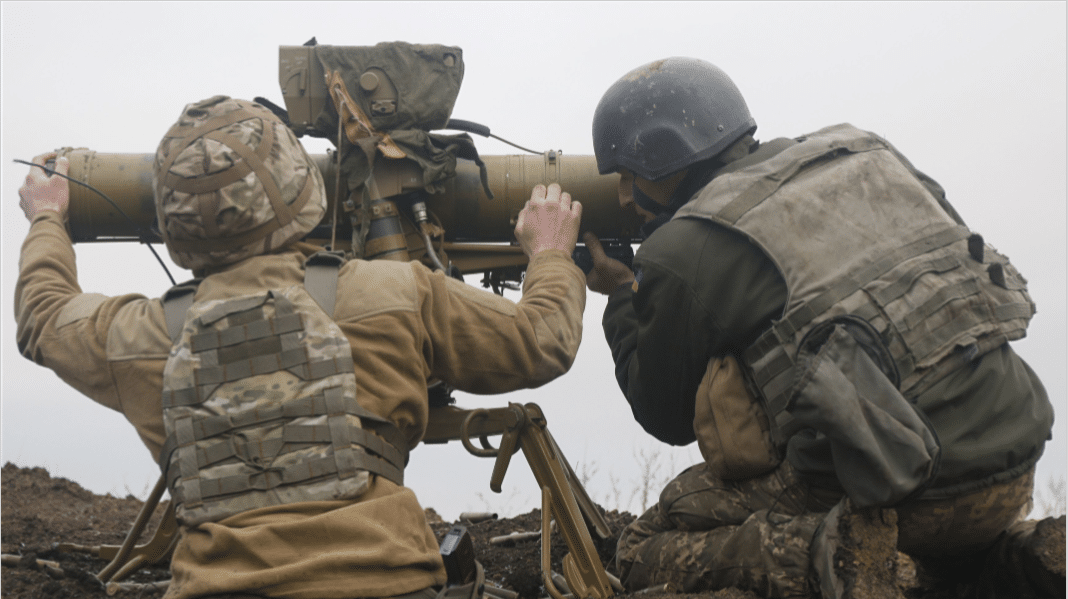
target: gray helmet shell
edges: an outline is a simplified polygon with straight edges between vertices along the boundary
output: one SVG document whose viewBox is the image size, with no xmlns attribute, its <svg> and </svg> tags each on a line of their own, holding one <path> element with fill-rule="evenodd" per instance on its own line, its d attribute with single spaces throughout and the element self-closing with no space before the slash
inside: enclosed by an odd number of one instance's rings
<svg viewBox="0 0 1068 599">
<path fill-rule="evenodd" d="M 599 171 L 604 175 L 624 168 L 647 180 L 657 181 L 702 160 L 713 157 L 730 146 L 735 140 L 756 129 L 756 125 L 740 92 L 731 79 L 718 67 L 699 59 L 674 57 L 649 63 L 627 73 L 607 90 L 596 109 L 593 121 L 593 144 Z"/>
</svg>

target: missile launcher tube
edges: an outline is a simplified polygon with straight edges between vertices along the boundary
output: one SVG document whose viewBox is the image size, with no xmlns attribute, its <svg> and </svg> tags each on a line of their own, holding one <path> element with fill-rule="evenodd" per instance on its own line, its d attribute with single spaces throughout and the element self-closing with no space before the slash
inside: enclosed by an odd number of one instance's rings
<svg viewBox="0 0 1068 599">
<path fill-rule="evenodd" d="M 459 159 L 455 178 L 445 181 L 445 193 L 426 195 L 427 206 L 445 232 L 445 241 L 506 243 L 514 241 L 513 232 L 516 218 L 537 183 L 557 183 L 583 205 L 582 231 L 592 231 L 603 239 L 638 239 L 640 223 L 635 214 L 620 211 L 617 198 L 618 175 L 598 175 L 593 156 L 567 156 L 553 151 L 539 155 L 501 155 L 484 157 L 492 199 L 487 197 L 482 185 L 478 165 Z M 70 231 L 74 242 L 127 241 L 161 241 L 156 231 L 152 179 L 153 154 L 98 153 L 93 150 L 68 148 L 60 151 L 70 159 L 70 177 L 98 188 L 117 204 L 122 213 L 94 192 L 80 185 L 71 185 L 70 210 Z M 375 189 L 382 198 L 422 190 L 421 178 L 413 163 L 379 158 L 375 170 Z M 324 223 L 332 216 L 336 168 L 330 154 L 317 154 L 312 157 L 323 173 L 330 205 Z M 341 218 L 338 237 L 350 234 L 346 219 Z"/>
</svg>

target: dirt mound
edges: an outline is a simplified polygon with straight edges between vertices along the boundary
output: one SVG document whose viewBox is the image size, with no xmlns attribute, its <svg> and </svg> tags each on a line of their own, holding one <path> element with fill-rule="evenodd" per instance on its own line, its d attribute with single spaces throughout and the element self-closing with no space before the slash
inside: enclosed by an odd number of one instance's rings
<svg viewBox="0 0 1068 599">
<path fill-rule="evenodd" d="M 143 503 L 135 497 L 96 496 L 70 480 L 51 477 L 44 468 L 21 468 L 8 463 L 2 468 L 0 539 L 0 549 L 6 556 L 18 556 L 4 560 L 1 596 L 6 599 L 103 599 L 110 596 L 94 577 L 109 561 L 89 554 L 56 551 L 55 545 L 61 542 L 88 546 L 120 545 Z M 426 511 L 433 530 L 440 541 L 455 524 L 462 524 L 471 532 L 476 557 L 485 569 L 487 580 L 498 586 L 518 592 L 519 599 L 538 599 L 547 595 L 542 583 L 540 564 L 540 543 L 537 539 L 523 540 L 507 545 L 490 544 L 490 539 L 515 533 L 541 530 L 540 509 L 511 519 L 491 519 L 475 523 L 469 521 L 443 522 L 431 508 Z M 128 581 L 142 587 L 113 594 L 121 599 L 157 599 L 163 597 L 164 590 L 145 588 L 152 583 L 169 579 L 169 572 L 165 565 L 143 568 Z M 619 531 L 634 518 L 632 514 L 613 511 L 605 515 L 613 533 L 612 537 L 596 544 L 603 563 L 610 565 Z M 553 569 L 560 572 L 560 561 L 567 550 L 563 540 L 556 534 L 551 549 Z M 753 599 L 751 595 L 734 590 L 704 596 L 719 599 Z M 644 593 L 641 599 L 663 599 L 663 595 Z M 686 595 L 673 595 L 671 599 L 685 599 Z M 154 521 L 145 530 L 154 531 Z"/>
<path fill-rule="evenodd" d="M 5 556 L 13 555 L 21 557 L 20 564 L 12 566 L 4 559 L 2 597 L 7 598 L 95 599 L 109 597 L 93 575 L 107 565 L 108 561 L 84 553 L 60 553 L 53 546 L 61 542 L 88 546 L 120 545 L 143 503 L 134 497 L 119 498 L 95 495 L 73 482 L 62 478 L 52 478 L 44 468 L 20 468 L 8 463 L 3 466 L 0 482 L 0 504 L 3 510 L 0 525 L 0 550 Z M 169 579 L 169 570 L 165 567 L 146 568 L 133 577 L 132 582 L 145 583 Z M 163 596 L 161 592 L 127 595 L 145 599 Z"/>
<path fill-rule="evenodd" d="M 0 539 L 0 549 L 5 556 L 0 597 L 14 599 L 103 599 L 110 596 L 94 576 L 109 562 L 93 554 L 57 551 L 56 543 L 71 543 L 85 546 L 120 545 L 143 503 L 135 497 L 96 496 L 70 480 L 52 477 L 43 468 L 21 468 L 8 463 L 2 468 Z M 463 524 L 472 535 L 476 559 L 483 564 L 488 582 L 516 592 L 519 599 L 546 598 L 540 567 L 540 542 L 536 539 L 519 541 L 508 545 L 491 544 L 489 540 L 514 533 L 541 530 L 540 510 L 509 519 L 491 519 L 478 522 L 443 522 L 432 509 L 426 511 L 439 541 L 456 524 Z M 902 554 L 898 566 L 899 585 L 910 599 L 962 599 L 975 591 L 973 584 L 957 584 L 950 588 L 936 588 L 924 582 L 909 559 Z M 127 581 L 137 587 L 114 594 L 121 599 L 159 599 L 165 591 L 151 587 L 152 583 L 170 579 L 166 564 L 143 568 Z M 605 514 L 613 534 L 609 539 L 595 543 L 603 563 L 612 574 L 616 574 L 612 558 L 619 533 L 635 516 L 614 511 Z M 686 595 L 645 592 L 629 596 L 633 599 L 685 599 L 698 596 L 707 599 L 756 599 L 749 593 L 731 589 L 702 595 Z M 560 561 L 567 550 L 560 536 L 556 534 L 550 552 L 553 570 L 560 572 Z M 1059 561 L 1063 573 L 1064 554 L 1062 546 L 1051 558 Z M 154 521 L 145 530 L 154 531 Z"/>
</svg>

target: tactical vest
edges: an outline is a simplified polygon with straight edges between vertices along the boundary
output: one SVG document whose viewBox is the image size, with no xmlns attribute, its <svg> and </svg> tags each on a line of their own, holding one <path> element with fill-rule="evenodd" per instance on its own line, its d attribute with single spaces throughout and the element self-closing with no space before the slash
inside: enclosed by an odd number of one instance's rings
<svg viewBox="0 0 1068 599">
<path fill-rule="evenodd" d="M 359 407 L 350 344 L 332 318 L 340 258 L 322 253 L 307 259 L 305 284 L 238 297 L 193 303 L 197 281 L 173 288 L 164 297 L 163 303 L 173 346 L 165 368 L 163 382 L 163 411 L 166 439 L 160 457 L 179 522 L 188 526 L 217 521 L 251 509 L 306 501 L 353 499 L 365 492 L 371 472 L 401 485 L 407 456 L 407 443 L 394 424 Z"/>
<path fill-rule="evenodd" d="M 911 400 L 951 371 L 1010 340 L 1021 338 L 1035 309 L 1022 278 L 1009 261 L 952 217 L 924 183 L 923 176 L 886 141 L 846 124 L 829 127 L 805 137 L 766 161 L 716 177 L 675 216 L 708 219 L 745 235 L 768 255 L 787 284 L 788 298 L 782 316 L 743 353 L 748 372 L 768 411 L 775 443 L 781 447 L 798 428 L 786 409 L 796 381 L 794 365 L 803 336 L 821 322 L 849 314 L 872 324 L 896 366 L 899 390 Z"/>
</svg>

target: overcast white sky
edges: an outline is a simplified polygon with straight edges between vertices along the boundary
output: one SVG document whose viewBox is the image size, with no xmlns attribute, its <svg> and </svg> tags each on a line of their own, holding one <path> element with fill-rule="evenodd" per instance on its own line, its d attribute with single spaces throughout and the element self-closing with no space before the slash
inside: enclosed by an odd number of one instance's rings
<svg viewBox="0 0 1068 599">
<path fill-rule="evenodd" d="M 887 137 L 921 169 L 937 179 L 969 225 L 1011 258 L 1028 279 L 1039 310 L 1026 339 L 1014 345 L 1044 381 L 1058 411 L 1055 437 L 1039 466 L 1039 483 L 1064 474 L 1066 385 L 1066 90 L 1065 2 L 1052 3 L 577 3 L 93 3 L 3 2 L 2 7 L 2 279 L 0 283 L 0 352 L 2 356 L 2 462 L 45 467 L 98 493 L 145 495 L 158 476 L 157 467 L 122 416 L 92 403 L 17 353 L 11 306 L 20 243 L 27 230 L 16 193 L 27 168 L 10 162 L 63 146 L 86 147 L 103 152 L 151 153 L 184 104 L 220 93 L 247 99 L 261 95 L 282 104 L 277 79 L 277 48 L 316 38 L 325 45 L 372 45 L 386 40 L 461 46 L 467 71 L 453 116 L 486 124 L 496 133 L 527 147 L 591 155 L 590 122 L 600 95 L 627 70 L 668 56 L 694 56 L 727 70 L 742 91 L 759 126 L 758 139 L 797 135 L 845 121 Z M 600 325 L 604 299 L 591 295 L 586 309 L 584 343 L 571 373 L 541 389 L 497 397 L 460 396 L 461 405 L 474 407 L 533 401 L 543 406 L 551 430 L 570 459 L 591 466 L 590 494 L 610 508 L 641 509 L 633 492 L 641 478 L 636 456 L 660 453 L 654 474 L 661 482 L 700 457 L 694 446 L 669 451 L 635 425 L 613 378 L 613 368 Z M 416 449 L 405 477 L 422 502 L 452 519 L 461 511 L 490 509 L 513 515 L 537 506 L 537 490 L 522 461 L 514 459 L 501 496 L 487 489 L 493 461 L 469 456 L 455 443 Z M 78 245 L 82 289 L 109 294 L 139 292 L 156 298 L 170 285 L 147 249 L 135 245 Z M 483 155 L 515 154 L 511 147 L 477 137 Z M 314 154 L 326 146 L 308 144 Z"/>
</svg>

